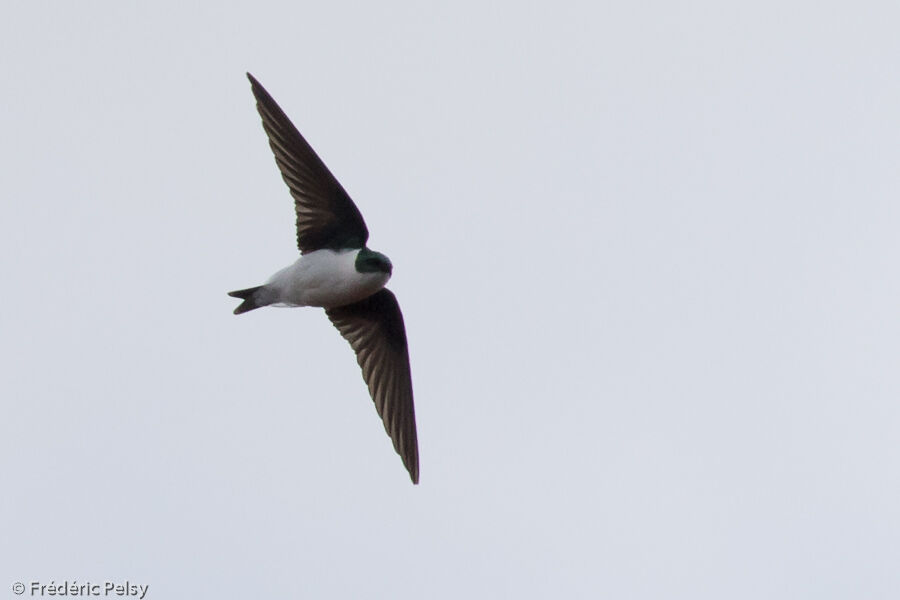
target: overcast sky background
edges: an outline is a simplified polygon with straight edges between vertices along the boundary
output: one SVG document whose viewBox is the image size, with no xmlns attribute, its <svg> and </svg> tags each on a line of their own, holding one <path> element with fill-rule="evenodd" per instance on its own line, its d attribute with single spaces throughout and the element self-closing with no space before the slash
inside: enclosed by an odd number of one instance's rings
<svg viewBox="0 0 900 600">
<path fill-rule="evenodd" d="M 150 585 L 150 600 L 212 598 L 897 598 L 900 593 L 900 77 L 900 9 L 895 2 L 712 2 L 454 3 L 438 8 L 415 3 L 164 4 L 8 2 L 0 25 L 2 174 L 0 356 L 0 585 L 10 599 L 13 581 L 116 580 Z M 354 198 L 372 231 L 369 246 L 390 256 L 411 350 L 421 456 L 421 486 L 412 486 L 377 417 L 351 350 L 319 309 L 262 310 L 236 318 L 227 291 L 257 285 L 296 258 L 292 200 L 274 165 L 244 72 L 257 75 Z"/>
</svg>

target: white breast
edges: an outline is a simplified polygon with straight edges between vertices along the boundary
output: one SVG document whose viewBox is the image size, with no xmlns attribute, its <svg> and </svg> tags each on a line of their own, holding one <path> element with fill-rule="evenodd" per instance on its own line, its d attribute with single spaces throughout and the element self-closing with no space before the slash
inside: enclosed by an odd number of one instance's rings
<svg viewBox="0 0 900 600">
<path fill-rule="evenodd" d="M 390 274 L 378 272 L 361 273 L 356 270 L 355 262 L 359 249 L 346 250 L 338 252 L 325 249 L 304 254 L 292 265 L 278 272 L 270 278 L 266 285 L 277 297 L 276 305 L 333 307 L 349 304 L 365 298 L 383 288 L 390 278 Z"/>
</svg>

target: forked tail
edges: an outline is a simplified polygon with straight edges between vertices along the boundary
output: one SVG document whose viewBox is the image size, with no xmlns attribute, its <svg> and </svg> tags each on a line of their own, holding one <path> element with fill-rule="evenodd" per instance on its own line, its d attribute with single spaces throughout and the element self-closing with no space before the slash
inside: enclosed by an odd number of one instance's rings
<svg viewBox="0 0 900 600">
<path fill-rule="evenodd" d="M 267 305 L 267 303 L 261 300 L 260 296 L 257 292 L 265 286 L 255 287 L 229 292 L 228 296 L 239 298 L 244 301 L 234 310 L 234 314 L 241 314 L 260 307 Z"/>
</svg>

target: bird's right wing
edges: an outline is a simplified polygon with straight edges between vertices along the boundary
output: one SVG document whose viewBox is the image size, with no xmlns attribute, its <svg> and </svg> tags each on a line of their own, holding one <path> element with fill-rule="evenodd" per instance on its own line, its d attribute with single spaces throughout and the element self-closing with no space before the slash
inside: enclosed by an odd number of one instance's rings
<svg viewBox="0 0 900 600">
<path fill-rule="evenodd" d="M 418 483 L 419 472 L 417 438 L 412 386 L 407 343 L 402 314 L 398 303 L 393 293 L 385 288 L 361 301 L 345 306 L 326 309 L 327 316 L 353 348 L 379 415 L 383 419 L 384 426 L 414 483 Z"/>
<path fill-rule="evenodd" d="M 337 250 L 347 248 L 363 248 L 368 238 L 368 231 L 360 212 L 347 193 L 274 100 L 258 81 L 248 73 L 260 116 L 278 166 L 295 202 L 298 248 L 304 253 L 326 248 Z"/>
</svg>

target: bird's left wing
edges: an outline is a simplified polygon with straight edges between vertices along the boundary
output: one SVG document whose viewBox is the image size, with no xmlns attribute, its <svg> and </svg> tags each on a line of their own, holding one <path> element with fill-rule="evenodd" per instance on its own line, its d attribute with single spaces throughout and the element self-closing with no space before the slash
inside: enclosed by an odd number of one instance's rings
<svg viewBox="0 0 900 600">
<path fill-rule="evenodd" d="M 417 439 L 412 385 L 405 328 L 399 305 L 393 293 L 385 288 L 367 298 L 350 305 L 326 309 L 328 317 L 354 350 L 377 411 L 383 421 L 384 426 L 414 483 L 418 483 L 419 473 Z"/>
</svg>

